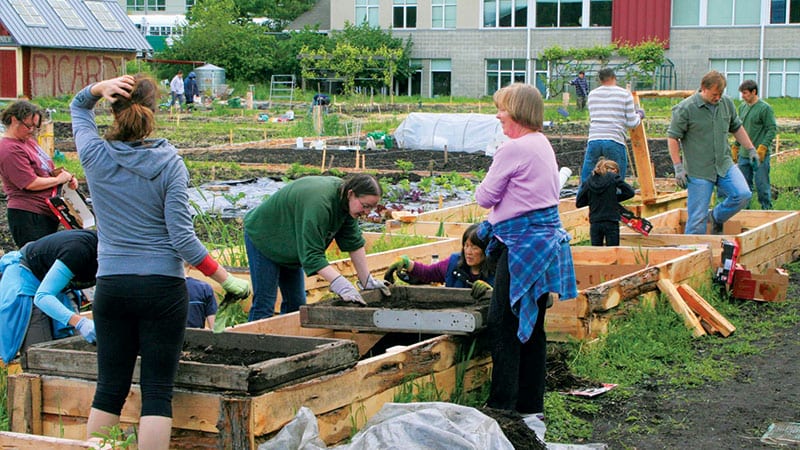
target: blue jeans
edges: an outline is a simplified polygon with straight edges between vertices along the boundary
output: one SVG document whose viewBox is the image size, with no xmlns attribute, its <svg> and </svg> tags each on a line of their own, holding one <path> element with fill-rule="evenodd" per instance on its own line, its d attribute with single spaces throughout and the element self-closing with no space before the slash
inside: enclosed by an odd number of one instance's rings
<svg viewBox="0 0 800 450">
<path fill-rule="evenodd" d="M 732 165 L 724 176 L 718 176 L 715 182 L 700 178 L 689 176 L 687 188 L 688 192 L 687 204 L 688 216 L 684 234 L 706 234 L 708 212 L 711 196 L 716 185 L 718 192 L 718 197 L 725 199 L 712 209 L 714 220 L 719 223 L 723 223 L 729 219 L 749 204 L 752 194 L 742 173 L 736 165 Z"/>
<path fill-rule="evenodd" d="M 625 145 L 619 143 L 611 140 L 593 140 L 588 142 L 583 165 L 581 170 L 580 181 L 582 183 L 589 179 L 597 163 L 601 157 L 615 161 L 619 166 L 619 174 L 624 179 L 626 175 L 627 167 L 628 163 Z"/>
<path fill-rule="evenodd" d="M 758 200 L 763 210 L 772 210 L 771 191 L 769 154 L 767 154 L 763 163 L 759 164 L 758 168 L 754 173 L 748 159 L 744 158 L 740 158 L 739 163 L 739 167 L 752 192 L 754 181 Z"/>
<path fill-rule="evenodd" d="M 262 254 L 245 233 L 245 243 L 253 291 L 253 298 L 248 320 L 252 321 L 273 316 L 279 287 L 282 297 L 280 312 L 284 314 L 299 310 L 299 306 L 306 304 L 305 283 L 305 277 L 301 267 L 291 268 L 277 264 Z"/>
</svg>

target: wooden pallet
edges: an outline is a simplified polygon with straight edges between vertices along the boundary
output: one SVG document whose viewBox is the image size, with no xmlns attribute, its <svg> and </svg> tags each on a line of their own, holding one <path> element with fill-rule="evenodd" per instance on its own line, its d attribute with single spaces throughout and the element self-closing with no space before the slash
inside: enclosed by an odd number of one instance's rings
<svg viewBox="0 0 800 450">
<path fill-rule="evenodd" d="M 649 236 L 644 236 L 623 228 L 620 237 L 620 245 L 644 247 L 656 247 L 690 245 L 708 245 L 712 251 L 713 268 L 721 266 L 722 240 L 735 240 L 740 246 L 739 263 L 758 273 L 762 273 L 769 269 L 779 267 L 783 264 L 797 259 L 800 254 L 800 211 L 779 211 L 745 210 L 739 212 L 724 224 L 723 235 L 706 234 L 702 235 L 683 235 L 688 214 L 686 209 L 675 209 L 648 218 L 654 227 Z"/>
</svg>

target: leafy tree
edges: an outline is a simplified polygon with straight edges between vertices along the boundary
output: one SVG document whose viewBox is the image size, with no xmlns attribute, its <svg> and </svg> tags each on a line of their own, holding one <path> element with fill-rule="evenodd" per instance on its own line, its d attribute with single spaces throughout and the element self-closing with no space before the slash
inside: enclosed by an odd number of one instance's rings
<svg viewBox="0 0 800 450">
<path fill-rule="evenodd" d="M 234 0 L 204 0 L 195 5 L 187 15 L 188 24 L 184 31 L 184 35 L 159 56 L 166 59 L 191 60 L 203 60 L 226 69 L 226 77 L 232 80 L 246 80 L 256 82 L 264 82 L 269 79 L 268 73 L 275 59 L 276 49 L 275 38 L 264 33 L 264 29 L 248 20 L 242 20 L 237 6 Z M 161 70 L 168 70 L 167 76 L 174 71 L 175 67 L 169 67 Z"/>
<path fill-rule="evenodd" d="M 242 17 L 264 17 L 268 18 L 272 21 L 266 24 L 270 31 L 282 31 L 286 25 L 314 6 L 317 0 L 235 0 Z"/>
<path fill-rule="evenodd" d="M 313 28 L 307 27 L 300 31 L 285 33 L 276 37 L 276 50 L 274 63 L 271 69 L 272 74 L 295 74 L 298 78 L 302 76 L 300 62 L 297 57 L 301 52 L 304 47 L 315 50 L 321 49 L 325 49 L 329 52 L 333 50 L 335 44 L 329 37 L 324 34 L 319 33 L 318 28 Z"/>
<path fill-rule="evenodd" d="M 407 77 L 411 72 L 408 56 L 411 51 L 411 38 L 406 41 L 392 37 L 391 32 L 371 27 L 366 23 L 357 26 L 347 23 L 344 30 L 333 32 L 331 38 L 333 49 L 329 46 L 313 48 L 309 46 L 302 46 L 299 56 L 302 75 L 305 79 L 336 78 L 343 79 L 345 91 L 353 91 L 356 86 L 390 86 L 394 77 Z"/>
<path fill-rule="evenodd" d="M 567 81 L 581 70 L 587 71 L 595 65 L 604 66 L 613 65 L 622 81 L 631 81 L 635 80 L 642 86 L 653 86 L 655 82 L 655 75 L 665 60 L 664 51 L 664 43 L 657 38 L 634 45 L 627 43 L 615 43 L 603 46 L 598 46 L 587 48 L 574 48 L 566 49 L 556 46 L 544 49 L 540 57 L 549 63 L 549 75 L 548 90 L 552 96 L 562 92 Z"/>
</svg>

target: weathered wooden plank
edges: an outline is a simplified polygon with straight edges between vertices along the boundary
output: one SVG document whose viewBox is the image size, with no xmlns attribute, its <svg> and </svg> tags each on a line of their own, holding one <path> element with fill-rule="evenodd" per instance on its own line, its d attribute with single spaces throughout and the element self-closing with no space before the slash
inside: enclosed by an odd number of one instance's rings
<svg viewBox="0 0 800 450">
<path fill-rule="evenodd" d="M 682 317 L 687 328 L 691 330 L 695 338 L 706 334 L 705 330 L 700 323 L 698 318 L 695 314 L 686 304 L 674 285 L 670 280 L 665 278 L 658 281 L 658 286 L 662 293 L 666 296 L 675 312 Z"/>
<path fill-rule="evenodd" d="M 643 119 L 637 126 L 629 131 L 634 162 L 638 176 L 641 197 L 644 204 L 650 204 L 655 203 L 657 197 L 654 178 L 654 171 L 651 160 L 646 131 Z M 638 108 L 639 102 L 639 97 L 637 92 L 633 92 L 633 99 Z"/>
<path fill-rule="evenodd" d="M 425 374 L 433 372 L 440 372 L 455 364 L 460 341 L 453 337 L 442 335 L 410 346 L 402 352 L 381 355 L 360 361 L 354 368 L 330 375 L 316 378 L 307 382 L 279 389 L 254 398 L 254 432 L 259 435 L 273 431 L 293 418 L 294 414 L 300 406 L 306 406 L 312 409 L 317 415 L 326 413 L 338 408 L 349 405 L 359 400 L 371 397 L 392 387 L 402 384 L 405 378 L 412 374 Z M 357 386 L 357 389 L 342 389 L 343 386 Z"/>
<path fill-rule="evenodd" d="M 255 449 L 254 435 L 252 431 L 252 397 L 230 396 L 223 396 L 220 401 L 219 418 L 216 428 L 220 430 L 217 441 L 217 448 L 235 450 L 250 450 Z"/>
<path fill-rule="evenodd" d="M 30 450 L 54 449 L 61 450 L 75 450 L 96 449 L 103 450 L 112 448 L 111 446 L 103 447 L 99 447 L 97 443 L 88 441 L 62 438 L 27 434 L 12 432 L 0 431 L 0 449 Z"/>
<path fill-rule="evenodd" d="M 386 334 L 378 333 L 332 330 L 320 328 L 305 328 L 300 325 L 299 312 L 285 314 L 237 325 L 226 329 L 227 332 L 257 333 L 296 336 L 301 336 L 353 340 L 358 347 L 359 354 L 363 356 L 370 349 Z"/>
<path fill-rule="evenodd" d="M 43 379 L 43 412 L 58 417 L 88 417 L 96 385 L 94 381 L 45 375 Z M 219 412 L 219 394 L 204 392 L 189 391 L 184 389 L 175 389 L 173 396 L 173 427 L 178 428 L 217 432 L 216 426 Z M 133 384 L 127 398 L 121 414 L 121 421 L 125 423 L 138 423 L 141 406 L 141 392 L 138 384 Z"/>
<path fill-rule="evenodd" d="M 41 434 L 42 394 L 41 376 L 28 373 L 19 374 L 8 376 L 7 384 L 8 411 L 10 431 L 33 434 Z"/>
<path fill-rule="evenodd" d="M 689 307 L 723 336 L 726 337 L 733 333 L 736 328 L 710 304 L 690 286 L 686 283 L 677 285 L 677 289 L 683 299 Z"/>
</svg>

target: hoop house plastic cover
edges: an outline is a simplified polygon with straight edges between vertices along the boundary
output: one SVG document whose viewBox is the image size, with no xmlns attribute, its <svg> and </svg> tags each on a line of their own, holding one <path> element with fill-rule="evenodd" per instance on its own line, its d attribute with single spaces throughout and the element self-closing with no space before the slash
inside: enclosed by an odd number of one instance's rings
<svg viewBox="0 0 800 450">
<path fill-rule="evenodd" d="M 508 139 L 503 134 L 500 122 L 494 115 L 484 114 L 460 114 L 410 113 L 394 132 L 394 136 L 399 148 L 417 150 L 443 150 L 446 144 L 448 151 L 473 153 L 484 152 L 489 155 L 493 154 L 499 144 Z"/>
</svg>

